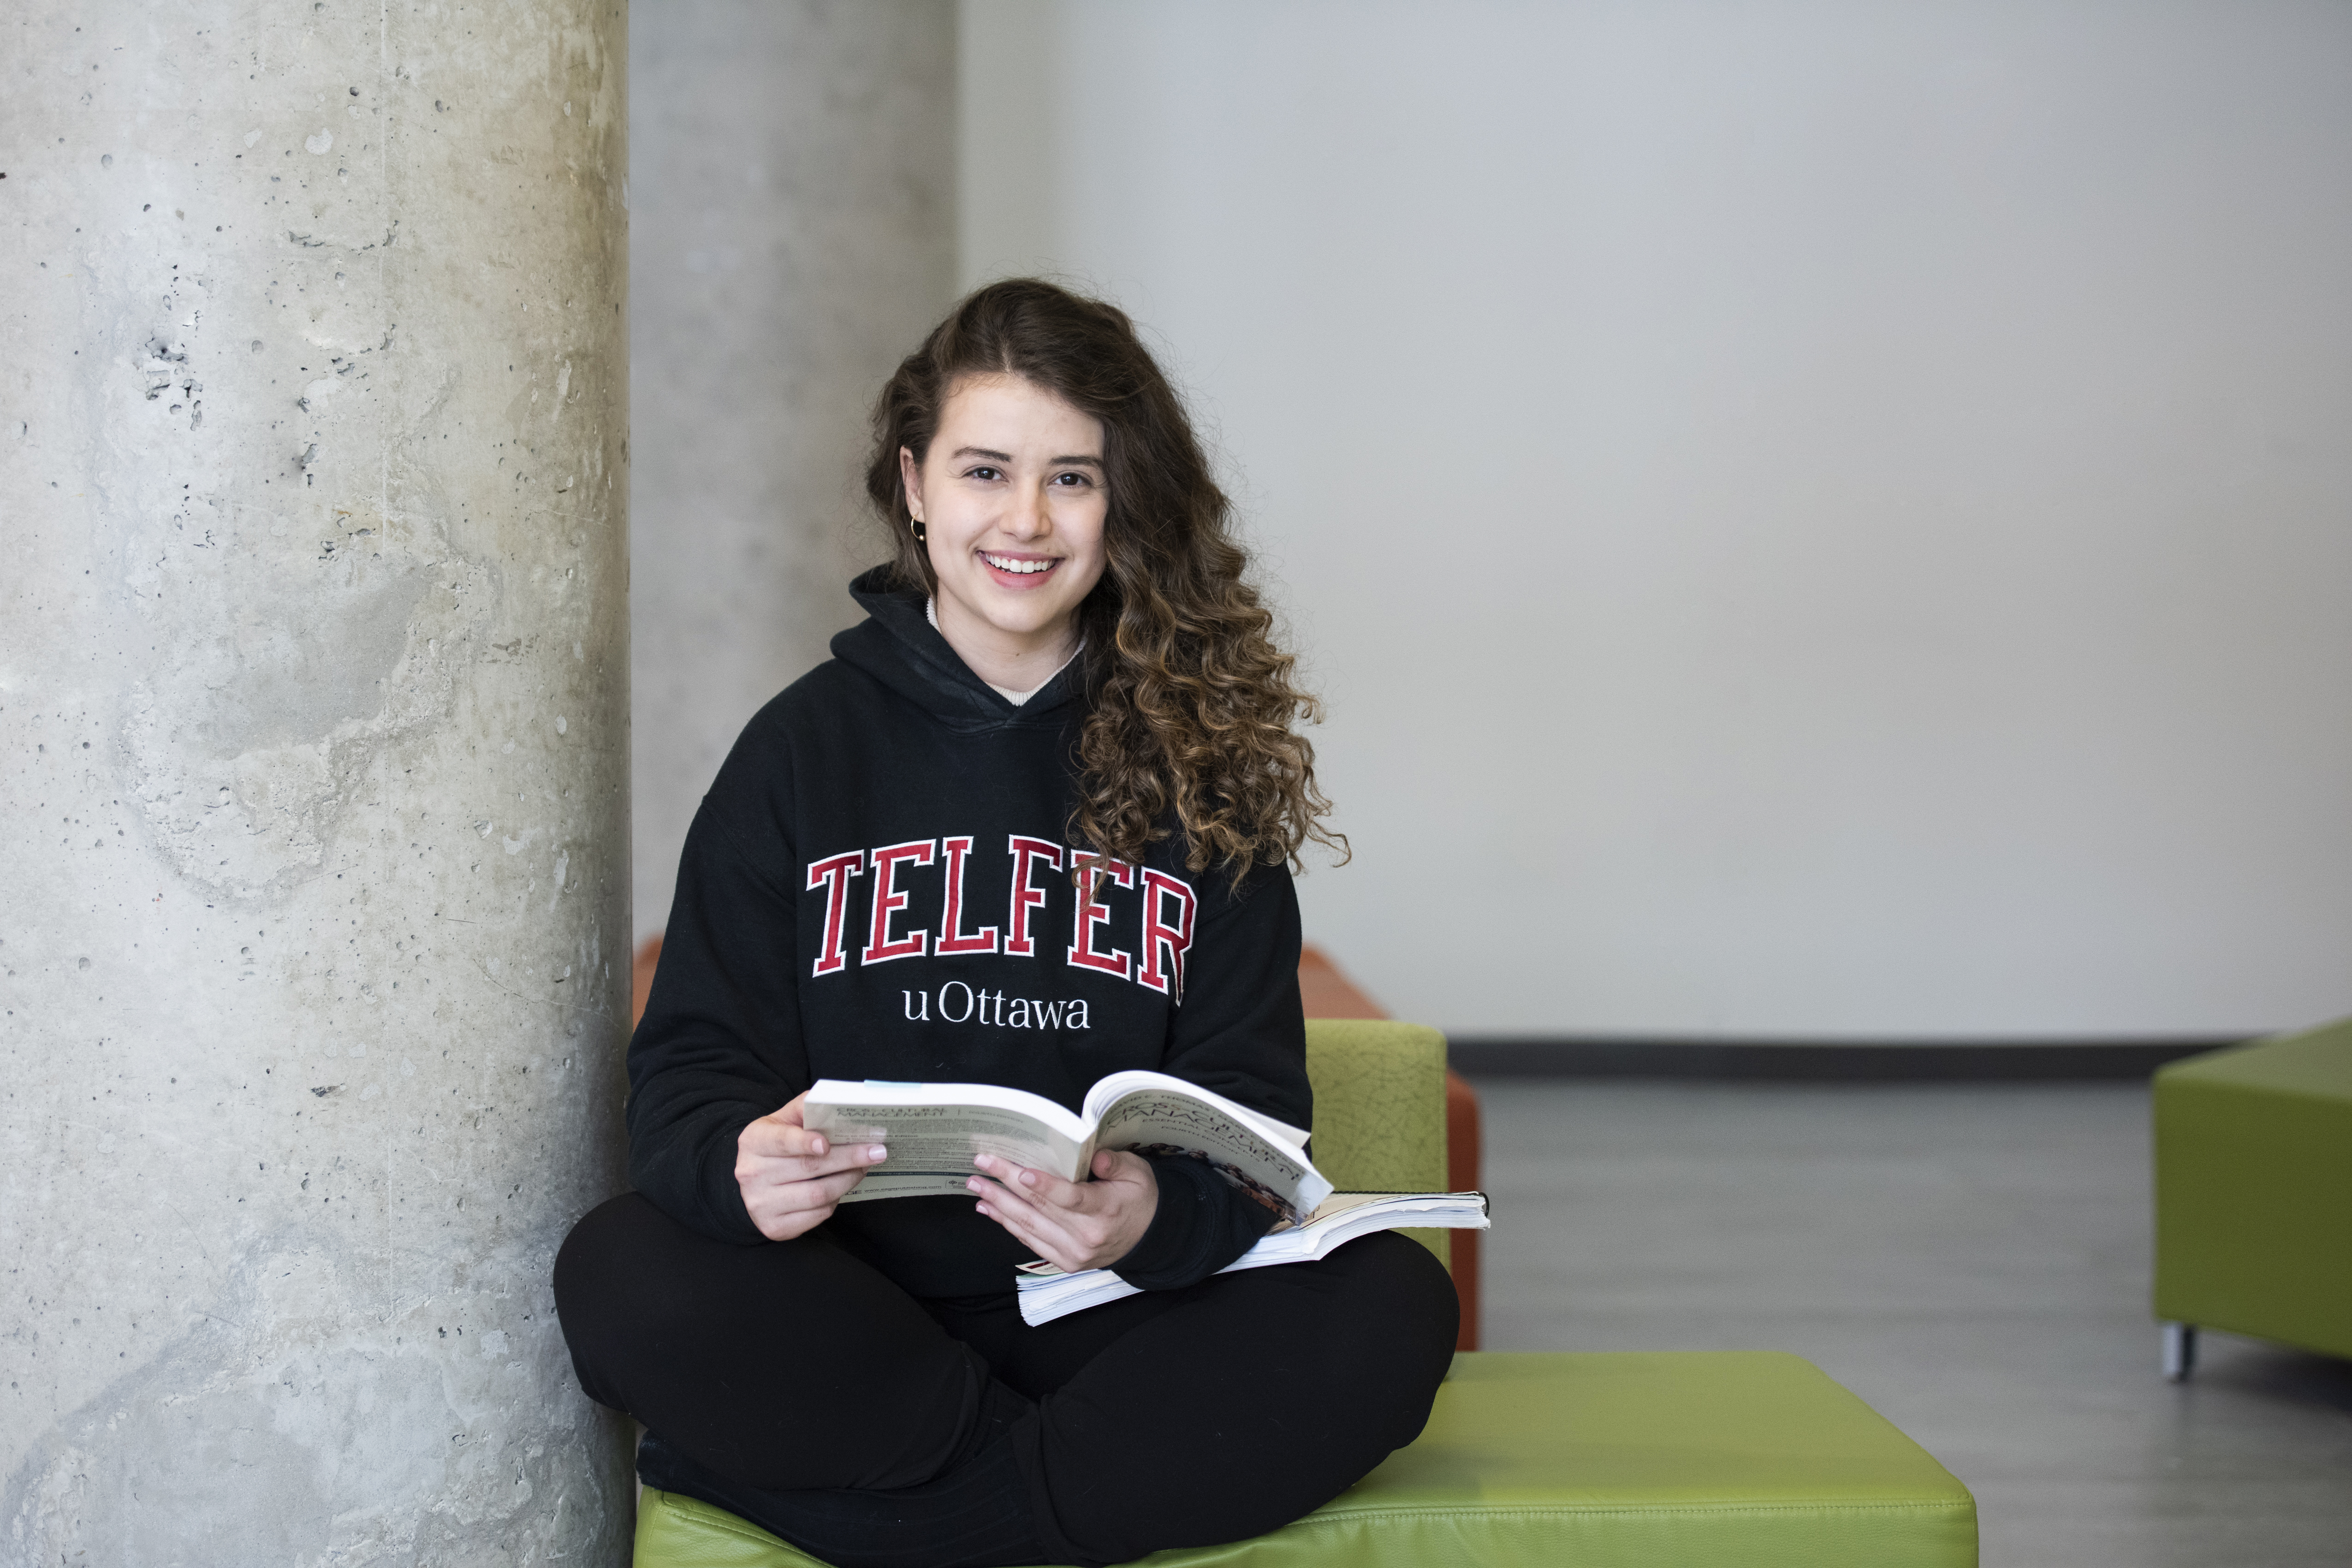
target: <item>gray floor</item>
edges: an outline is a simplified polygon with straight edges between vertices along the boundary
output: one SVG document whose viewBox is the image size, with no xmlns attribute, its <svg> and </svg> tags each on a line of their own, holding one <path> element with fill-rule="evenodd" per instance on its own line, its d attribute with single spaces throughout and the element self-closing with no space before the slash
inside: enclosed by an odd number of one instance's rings
<svg viewBox="0 0 2352 1568">
<path fill-rule="evenodd" d="M 1771 1348 L 1804 1354 L 1903 1428 L 1968 1484 L 1978 1498 L 1987 1568 L 2344 1568 L 2352 1563 L 2352 1363 L 2208 1334 L 2195 1379 L 2182 1386 L 2162 1381 L 2147 1301 L 2150 1238 L 2146 1090 L 2138 1086 L 1805 1086 L 1490 1080 L 1481 1084 L 1495 1225 L 1488 1246 L 1486 1344 L 1494 1349 L 1604 1350 Z"/>
</svg>

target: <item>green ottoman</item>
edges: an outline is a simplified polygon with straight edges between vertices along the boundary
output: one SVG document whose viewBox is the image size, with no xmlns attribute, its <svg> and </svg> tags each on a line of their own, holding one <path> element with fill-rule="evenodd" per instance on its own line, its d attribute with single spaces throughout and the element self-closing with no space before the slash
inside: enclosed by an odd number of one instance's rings
<svg viewBox="0 0 2352 1568">
<path fill-rule="evenodd" d="M 1158 1568 L 1416 1568 L 1455 1563 L 1520 1568 L 1975 1568 L 1976 1513 L 1970 1494 L 1925 1451 L 1805 1361 L 1776 1352 L 1559 1354 L 1461 1352 L 1423 1436 L 1330 1503 L 1285 1528 L 1248 1542 L 1158 1553 L 1144 1561 Z M 814 1561 L 730 1513 L 691 1500 L 647 1489 L 639 1505 L 636 1568 L 810 1568 Z"/>
<path fill-rule="evenodd" d="M 2196 1327 L 2207 1326 L 2352 1358 L 2352 1019 L 2315 1030 L 2200 1055 L 2160 1068 L 2154 1079 L 2156 1214 L 2155 1314 L 2164 1324 L 2164 1368 L 2177 1381 L 2193 1366 Z"/>
</svg>

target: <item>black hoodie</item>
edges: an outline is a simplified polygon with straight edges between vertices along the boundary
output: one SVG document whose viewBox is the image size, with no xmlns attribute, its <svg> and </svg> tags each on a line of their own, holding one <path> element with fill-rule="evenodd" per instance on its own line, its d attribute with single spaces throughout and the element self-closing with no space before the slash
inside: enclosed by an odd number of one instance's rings
<svg viewBox="0 0 2352 1568">
<path fill-rule="evenodd" d="M 674 1218 L 714 1238 L 759 1243 L 732 1174 L 740 1131 L 824 1078 L 992 1082 L 1039 1093 L 1076 1110 L 1094 1081 L 1118 1069 L 1156 1068 L 1212 1089 L 1286 1122 L 1309 1126 L 1295 891 L 1286 868 L 1255 867 L 1235 894 L 1226 869 L 1187 870 L 1181 834 L 1160 840 L 1139 866 L 1101 861 L 1067 847 L 1075 741 L 1086 710 L 1081 658 L 1017 708 L 979 679 L 927 621 L 922 595 L 888 589 L 881 568 L 851 585 L 870 618 L 833 639 L 834 658 L 789 687 L 751 721 L 701 804 L 687 840 L 657 975 L 629 1052 L 631 1175 L 635 1187 Z M 912 1293 L 928 1297 L 1003 1294 L 1028 1250 L 964 1198 L 929 1197 L 843 1205 L 824 1228 Z M 1160 1197 L 1150 1229 L 1116 1269 L 1146 1289 L 1187 1286 L 1225 1266 L 1262 1235 L 1271 1217 L 1192 1160 L 1153 1158 Z"/>
</svg>

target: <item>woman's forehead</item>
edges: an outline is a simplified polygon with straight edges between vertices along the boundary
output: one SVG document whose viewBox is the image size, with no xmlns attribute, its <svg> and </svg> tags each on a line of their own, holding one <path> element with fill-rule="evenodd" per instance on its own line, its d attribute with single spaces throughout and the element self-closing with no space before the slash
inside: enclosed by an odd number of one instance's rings
<svg viewBox="0 0 2352 1568">
<path fill-rule="evenodd" d="M 937 437 L 950 449 L 971 444 L 1007 453 L 1013 448 L 1051 447 L 1056 455 L 1100 455 L 1103 443 L 1102 423 L 1047 387 L 1019 374 L 993 373 L 961 375 L 951 385 L 942 409 Z"/>
</svg>

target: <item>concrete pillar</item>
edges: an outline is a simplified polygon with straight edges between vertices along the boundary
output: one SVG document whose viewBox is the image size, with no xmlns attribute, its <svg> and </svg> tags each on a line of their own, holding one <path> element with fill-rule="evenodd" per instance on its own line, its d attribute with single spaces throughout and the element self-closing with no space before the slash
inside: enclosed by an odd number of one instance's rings
<svg viewBox="0 0 2352 1568">
<path fill-rule="evenodd" d="M 883 381 L 950 302 L 954 270 L 955 6 L 947 0 L 637 0 L 631 39 L 633 205 L 632 377 L 636 426 L 633 558 L 636 917 L 641 936 L 665 925 L 680 847 L 696 805 L 743 723 L 775 692 L 827 656 L 829 637 L 861 616 L 845 591 L 853 572 L 883 558 L 858 490 L 866 413 Z"/>
<path fill-rule="evenodd" d="M 567 1223 L 623 1184 L 618 1121 L 627 910 L 625 9 L 614 0 L 503 0 L 498 6 L 337 0 L 22 0 L 9 11 L 0 111 L 9 304 L 0 314 L 0 1561 L 19 1564 L 610 1563 L 625 1560 L 625 1435 L 576 1392 L 551 1313 L 547 1270 Z"/>
</svg>

